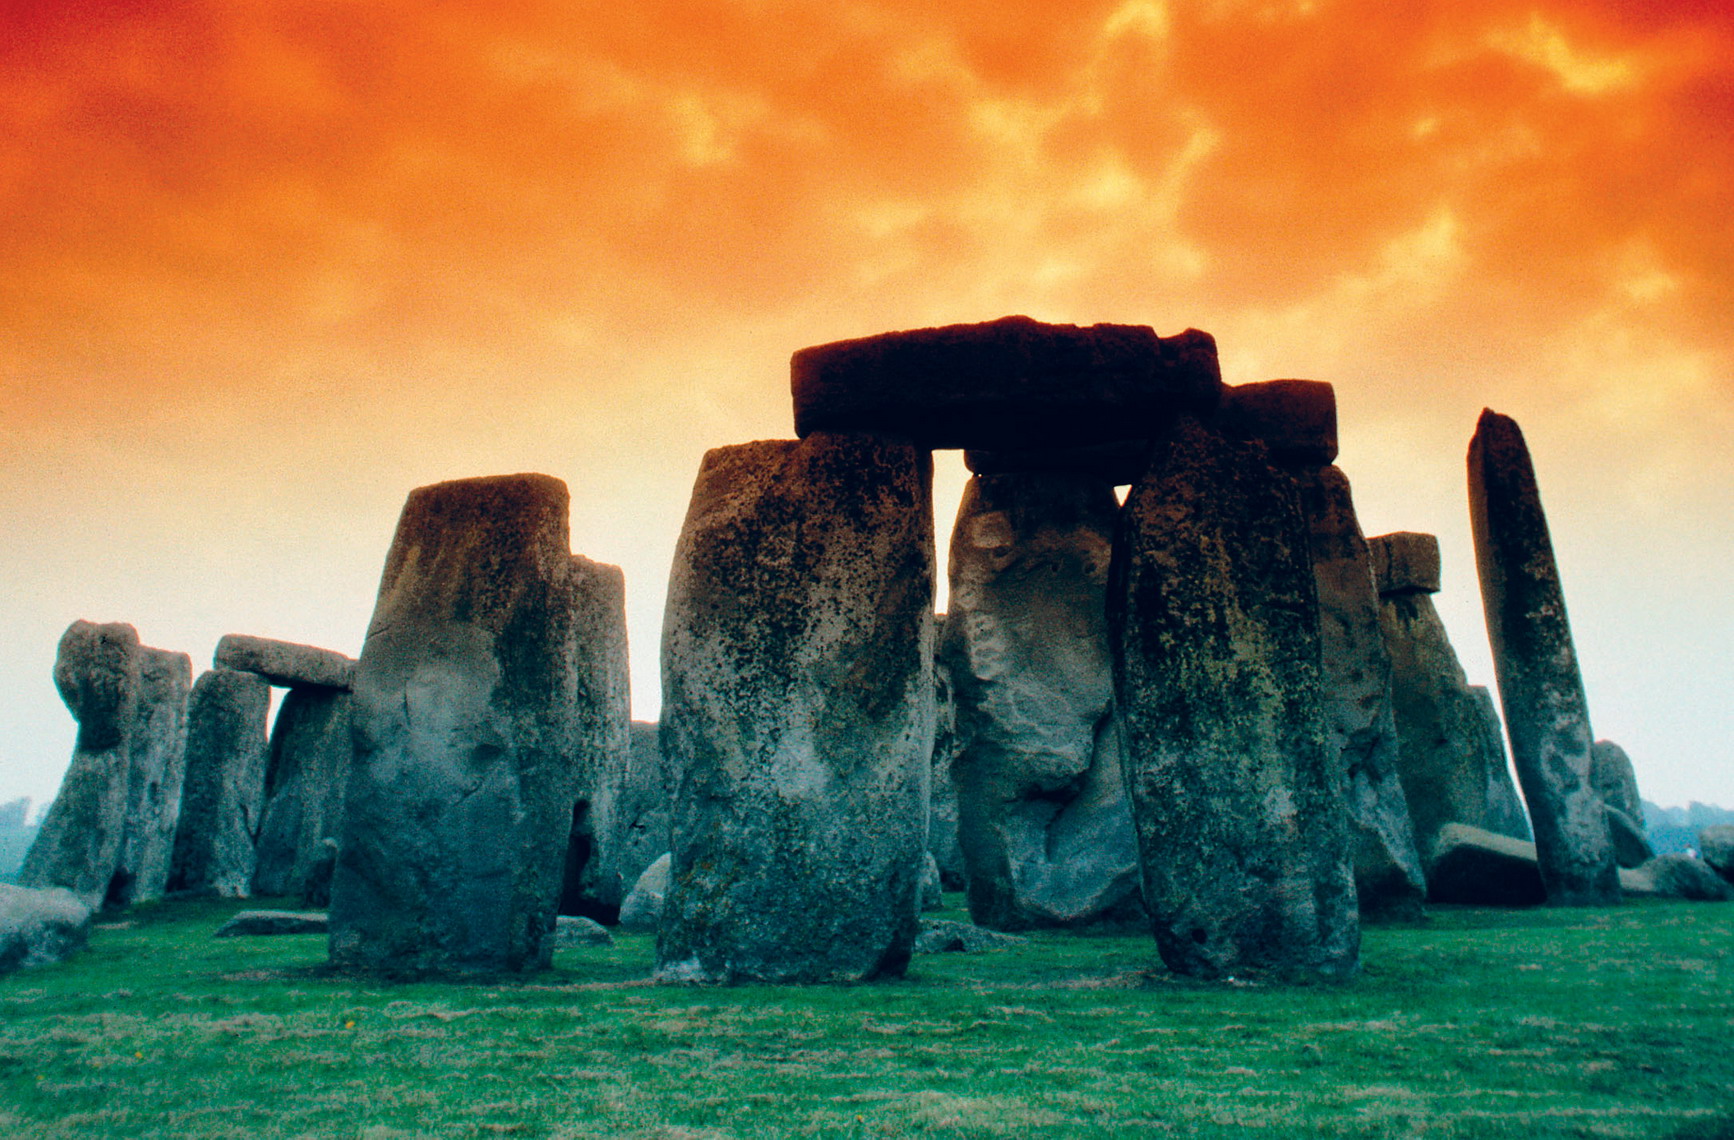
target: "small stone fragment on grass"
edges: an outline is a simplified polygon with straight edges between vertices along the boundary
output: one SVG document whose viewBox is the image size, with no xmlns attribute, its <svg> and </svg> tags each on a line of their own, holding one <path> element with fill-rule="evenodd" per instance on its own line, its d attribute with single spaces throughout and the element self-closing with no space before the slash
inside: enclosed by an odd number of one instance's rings
<svg viewBox="0 0 1734 1140">
<path fill-rule="evenodd" d="M 313 934 L 326 934 L 328 930 L 326 913 L 317 911 L 303 912 L 271 910 L 248 910 L 239 912 L 217 929 L 212 937 L 259 936 Z"/>
<path fill-rule="evenodd" d="M 592 919 L 580 916 L 562 915 L 557 918 L 554 939 L 554 949 L 591 946 L 612 946 L 614 942 L 613 936 L 604 926 Z"/>
<path fill-rule="evenodd" d="M 920 954 L 951 952 L 973 953 L 1005 949 L 1026 942 L 1026 938 L 990 930 L 966 923 L 947 920 L 923 919 L 913 952 Z"/>
</svg>

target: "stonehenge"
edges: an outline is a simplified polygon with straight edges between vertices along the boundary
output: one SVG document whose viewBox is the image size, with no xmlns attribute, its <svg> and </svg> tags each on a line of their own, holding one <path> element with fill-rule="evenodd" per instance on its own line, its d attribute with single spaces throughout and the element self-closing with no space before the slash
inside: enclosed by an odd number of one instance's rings
<svg viewBox="0 0 1734 1140">
<path fill-rule="evenodd" d="M 1591 781 L 1593 736 L 1565 608 L 1563 593 L 1530 456 L 1520 428 L 1510 418 L 1484 409 L 1468 452 L 1470 516 L 1488 633 L 1515 767 L 1529 808 L 1541 872 L 1550 904 L 1594 905 L 1618 902 L 1620 894 L 1614 851 L 1601 801 Z"/>
<path fill-rule="evenodd" d="M 271 686 L 257 674 L 217 667 L 203 673 L 194 684 L 189 698 L 185 776 L 167 891 L 240 898 L 249 896 L 255 867 L 255 845 L 264 802 L 269 753 L 266 730 Z"/>
</svg>

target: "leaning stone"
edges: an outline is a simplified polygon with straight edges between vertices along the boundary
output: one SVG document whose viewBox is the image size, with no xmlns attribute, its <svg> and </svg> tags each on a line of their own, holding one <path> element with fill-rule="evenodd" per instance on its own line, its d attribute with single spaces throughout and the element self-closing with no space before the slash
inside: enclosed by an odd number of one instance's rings
<svg viewBox="0 0 1734 1140">
<path fill-rule="evenodd" d="M 670 880 L 671 854 L 665 853 L 652 862 L 640 875 L 622 903 L 619 915 L 619 924 L 622 929 L 635 932 L 654 932 L 659 927 Z"/>
<path fill-rule="evenodd" d="M 1109 484 L 1078 476 L 1026 473 L 972 477 L 965 490 L 951 540 L 951 591 L 941 657 L 952 684 L 959 749 L 951 765 L 971 919 L 1000 931 L 1143 919 L 1137 844 L 1123 773 L 1120 736 L 1114 725 L 1113 667 L 1104 603 L 1119 505 Z"/>
<path fill-rule="evenodd" d="M 1470 685 L 1430 596 L 1424 591 L 1401 590 L 1383 593 L 1380 606 L 1381 633 L 1392 663 L 1393 718 L 1398 735 L 1398 767 L 1418 851 L 1430 851 L 1443 825 L 1457 823 L 1521 839 L 1529 838 L 1520 805 L 1514 820 L 1499 790 L 1511 786 L 1496 713 L 1490 725 L 1486 715 L 1492 710 Z M 1394 536 L 1368 539 L 1375 564 Z"/>
<path fill-rule="evenodd" d="M 1049 447 L 1012 450 L 968 450 L 964 452 L 965 465 L 974 475 L 1038 473 L 1069 475 L 1099 480 L 1115 486 L 1128 485 L 1140 478 L 1148 465 L 1153 444 L 1149 437 L 1129 440 L 1062 448 Z M 1160 423 L 1152 423 L 1146 430 L 1152 436 L 1160 430 Z"/>
<path fill-rule="evenodd" d="M 1725 879 L 1734 882 L 1734 825 L 1723 824 L 1704 827 L 1698 834 L 1698 849 L 1701 859 L 1710 867 Z"/>
<path fill-rule="evenodd" d="M 110 904 L 123 905 L 160 899 L 164 894 L 171 866 L 184 780 L 192 667 L 188 654 L 140 646 L 140 684 L 136 720 L 131 730 L 126 825 L 107 899 Z"/>
<path fill-rule="evenodd" d="M 1330 743 L 1322 690 L 1318 600 L 1307 524 L 1293 480 L 1271 466 L 1263 445 L 1228 441 L 1190 420 L 1185 421 L 1126 502 L 1115 552 L 1117 589 L 1110 594 L 1117 702 L 1125 733 L 1127 780 L 1138 833 L 1145 896 L 1162 960 L 1177 973 L 1208 977 L 1259 969 L 1288 974 L 1348 975 L 1358 968 L 1359 931 L 1341 759 Z"/>
<path fill-rule="evenodd" d="M 568 537 L 568 495 L 564 483 L 543 474 L 464 479 L 416 489 L 405 501 L 354 681 L 354 755 L 332 888 L 330 958 L 339 968 L 398 975 L 475 975 L 547 967 L 572 809 L 599 743 L 579 731 L 596 720 L 581 675 L 580 593 Z"/>
<path fill-rule="evenodd" d="M 1609 740 L 1599 740 L 1592 745 L 1591 758 L 1591 784 L 1604 803 L 1624 813 L 1643 830 L 1644 818 L 1641 798 L 1632 761 L 1621 746 Z"/>
<path fill-rule="evenodd" d="M 1515 765 L 1534 829 L 1541 870 L 1551 903 L 1558 905 L 1605 905 L 1620 901 L 1617 867 L 1601 803 L 1590 781 L 1593 738 L 1556 563 L 1530 457 L 1520 429 L 1512 419 L 1484 409 L 1468 453 L 1470 512 L 1487 626 Z"/>
<path fill-rule="evenodd" d="M 1217 415 L 1216 426 L 1228 438 L 1261 441 L 1269 448 L 1272 459 L 1280 464 L 1322 466 L 1333 463 L 1338 454 L 1337 411 L 1333 386 L 1325 382 L 1296 379 L 1281 379 L 1224 387 Z"/>
<path fill-rule="evenodd" d="M 1369 550 L 1378 591 L 1382 596 L 1412 593 L 1434 594 L 1441 589 L 1441 557 L 1437 538 L 1430 534 L 1411 532 L 1394 532 L 1369 540 Z"/>
<path fill-rule="evenodd" d="M 1339 468 L 1296 465 L 1293 471 L 1311 531 L 1311 548 L 1320 609 L 1320 638 L 1326 711 L 1332 739 L 1346 773 L 1350 834 L 1361 917 L 1419 918 L 1427 887 L 1400 776 L 1399 739 L 1393 714 L 1392 665 L 1381 629 L 1380 610 L 1367 545 L 1356 516 L 1348 480 Z"/>
<path fill-rule="evenodd" d="M 106 899 L 121 850 L 125 830 L 131 760 L 130 735 L 136 724 L 140 684 L 140 648 L 136 631 L 131 625 L 73 622 L 59 642 L 53 674 L 56 687 L 79 725 L 72 761 L 19 872 L 19 885 L 34 888 L 66 888 L 89 908 L 99 907 Z"/>
<path fill-rule="evenodd" d="M 189 702 L 185 779 L 167 892 L 242 898 L 249 896 L 255 864 L 256 833 L 263 808 L 268 751 L 266 732 L 270 694 L 268 683 L 255 674 L 218 668 L 203 673 L 194 684 Z"/>
<path fill-rule="evenodd" d="M 1656 855 L 1641 825 L 1624 812 L 1610 805 L 1604 805 L 1617 863 L 1620 868 L 1636 868 L 1653 859 Z"/>
<path fill-rule="evenodd" d="M 1100 324 L 1087 327 L 1045 324 L 1014 315 L 991 322 L 903 331 L 809 347 L 795 353 L 791 363 L 796 433 L 803 438 L 816 431 L 879 431 L 910 437 L 924 448 L 1021 449 L 1071 446 L 1149 438 L 1177 411 L 1209 412 L 1216 405 L 1221 379 L 1213 338 L 1195 329 L 1164 339 L 1145 326 Z"/>
<path fill-rule="evenodd" d="M 219 667 L 258 674 L 274 685 L 292 688 L 310 686 L 348 690 L 353 683 L 356 661 L 342 653 L 301 644 L 247 635 L 229 634 L 219 640 L 212 663 Z"/>
<path fill-rule="evenodd" d="M 671 571 L 663 637 L 663 745 L 683 766 L 674 814 L 672 875 L 658 941 L 657 974 L 663 980 L 821 982 L 896 976 L 904 972 L 916 933 L 933 735 L 932 608 L 934 563 L 929 457 L 907 441 L 820 432 L 802 441 L 760 442 L 710 451 L 700 470 Z"/>
<path fill-rule="evenodd" d="M 952 952 L 974 953 L 1004 950 L 1028 942 L 1026 938 L 995 931 L 966 923 L 944 920 L 922 919 L 920 932 L 914 945 L 914 953 L 929 954 Z"/>
<path fill-rule="evenodd" d="M 587 755 L 571 814 L 558 913 L 614 922 L 630 881 L 618 848 L 632 759 L 632 745 L 624 576 L 619 567 L 573 556 L 574 573 L 579 598 L 578 629 L 581 738 L 596 742 Z"/>
<path fill-rule="evenodd" d="M 35 889 L 0 883 L 0 977 L 24 968 L 62 961 L 84 946 L 88 937 L 92 910 L 71 891 L 63 888 Z"/>
<path fill-rule="evenodd" d="M 1684 854 L 1663 854 L 1655 857 L 1636 868 L 1619 870 L 1618 875 L 1622 891 L 1631 896 L 1694 901 L 1716 902 L 1734 901 L 1734 887 L 1703 861 Z"/>
<path fill-rule="evenodd" d="M 302 912 L 271 910 L 249 910 L 239 912 L 217 929 L 213 937 L 300 935 L 328 934 L 327 914 L 321 912 Z"/>
<path fill-rule="evenodd" d="M 582 947 L 611 946 L 615 943 L 613 936 L 604 926 L 592 919 L 580 916 L 561 915 L 557 918 L 553 938 L 555 949 Z"/>
<path fill-rule="evenodd" d="M 1460 823 L 1448 823 L 1441 827 L 1434 838 L 1428 863 L 1429 898 L 1430 902 L 1490 906 L 1536 906 L 1548 900 L 1537 864 L 1535 844 Z"/>
<path fill-rule="evenodd" d="M 326 857 L 325 842 L 341 834 L 344 796 L 353 756 L 352 731 L 353 697 L 347 690 L 304 686 L 293 689 L 282 699 L 271 734 L 263 813 L 257 841 L 252 893 L 264 896 L 306 896 L 320 872 L 319 865 Z"/>
</svg>

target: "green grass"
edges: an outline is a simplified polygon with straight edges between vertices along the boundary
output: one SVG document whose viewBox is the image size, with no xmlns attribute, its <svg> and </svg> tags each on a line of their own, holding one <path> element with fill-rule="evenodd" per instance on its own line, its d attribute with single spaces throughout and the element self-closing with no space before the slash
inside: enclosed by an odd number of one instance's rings
<svg viewBox="0 0 1734 1140">
<path fill-rule="evenodd" d="M 378 984 L 325 974 L 323 938 L 211 939 L 212 930 L 243 903 L 180 903 L 138 908 L 94 932 L 89 949 L 73 961 L 0 978 L 0 1137 L 548 1137 L 633 1137 L 698 1140 L 744 1137 L 1303 1136 L 1473 1138 L 1734 1136 L 1734 906 L 1652 903 L 1607 910 L 1533 911 L 1440 910 L 1424 925 L 1367 929 L 1364 977 L 1345 985 L 1193 984 L 1164 976 L 1147 935 L 1039 935 L 1007 952 L 919 957 L 904 981 L 850 987 L 660 987 L 647 984 L 652 940 L 623 934 L 612 949 L 562 950 L 553 970 L 526 980 L 486 984 Z"/>
</svg>

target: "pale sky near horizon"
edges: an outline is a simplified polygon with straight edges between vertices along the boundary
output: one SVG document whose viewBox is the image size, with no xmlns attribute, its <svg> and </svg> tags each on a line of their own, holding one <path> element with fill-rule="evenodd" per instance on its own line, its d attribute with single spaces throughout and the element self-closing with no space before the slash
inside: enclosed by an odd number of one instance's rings
<svg viewBox="0 0 1734 1140">
<path fill-rule="evenodd" d="M 413 486 L 472 475 L 544 470 L 572 486 L 574 551 L 626 568 L 636 716 L 656 715 L 659 616 L 668 563 L 700 456 L 707 447 L 790 434 L 788 354 L 823 340 L 1006 315 L 1211 331 L 1230 383 L 1301 375 L 1337 385 L 1344 467 L 1367 530 L 1436 532 L 1447 560 L 1439 605 L 1473 681 L 1493 684 L 1469 541 L 1463 454 L 1483 405 L 1514 416 L 1527 433 L 1551 522 L 1596 732 L 1628 748 L 1647 799 L 1734 803 L 1734 603 L 1726 581 L 1734 540 L 1734 13 L 1724 4 L 1164 0 L 552 3 L 130 0 L 114 4 L 7 5 L 0 21 L 0 528 L 0 799 L 52 797 L 70 754 L 74 726 L 49 680 L 57 638 L 72 619 L 132 622 L 148 644 L 189 651 L 202 669 L 221 634 L 241 631 L 358 652 L 398 509 Z M 956 455 L 939 457 L 940 549 L 964 475 Z"/>
</svg>

